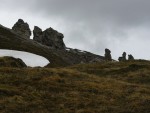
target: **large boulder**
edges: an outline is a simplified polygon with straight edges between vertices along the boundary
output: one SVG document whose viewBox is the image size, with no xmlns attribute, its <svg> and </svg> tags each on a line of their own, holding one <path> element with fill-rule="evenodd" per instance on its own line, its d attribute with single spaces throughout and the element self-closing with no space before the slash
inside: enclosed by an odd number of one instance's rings
<svg viewBox="0 0 150 113">
<path fill-rule="evenodd" d="M 21 36 L 25 38 L 30 39 L 31 33 L 31 31 L 29 27 L 28 23 L 26 23 L 21 19 L 19 19 L 14 25 L 12 28 L 13 32 L 14 31 Z"/>
<path fill-rule="evenodd" d="M 34 40 L 44 45 L 51 47 L 55 49 L 65 49 L 66 47 L 63 41 L 64 36 L 62 35 L 64 34 L 60 33 L 57 31 L 51 28 L 49 28 L 42 32 L 42 31 L 39 27 L 35 26 L 34 28 L 33 35 L 34 35 L 33 40 Z"/>
</svg>

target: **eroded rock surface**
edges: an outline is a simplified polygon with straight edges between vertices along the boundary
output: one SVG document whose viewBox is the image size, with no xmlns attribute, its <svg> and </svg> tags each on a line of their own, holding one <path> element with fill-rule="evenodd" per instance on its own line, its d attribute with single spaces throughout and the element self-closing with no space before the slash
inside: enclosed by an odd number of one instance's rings
<svg viewBox="0 0 150 113">
<path fill-rule="evenodd" d="M 66 47 L 63 41 L 64 35 L 61 33 L 60 33 L 52 28 L 49 28 L 42 32 L 42 31 L 39 27 L 35 26 L 34 29 L 33 33 L 34 35 L 33 40 L 34 40 L 44 45 L 57 49 L 65 49 Z"/>
<path fill-rule="evenodd" d="M 31 30 L 30 29 L 28 23 L 26 23 L 21 19 L 19 19 L 14 25 L 12 28 L 12 30 L 16 31 L 15 32 L 23 37 L 24 37 L 28 39 L 30 39 L 31 34 Z"/>
</svg>

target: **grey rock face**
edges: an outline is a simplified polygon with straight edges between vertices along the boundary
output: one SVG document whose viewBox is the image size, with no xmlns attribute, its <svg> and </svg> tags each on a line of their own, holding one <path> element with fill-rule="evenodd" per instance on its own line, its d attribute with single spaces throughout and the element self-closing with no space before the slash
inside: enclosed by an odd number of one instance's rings
<svg viewBox="0 0 150 113">
<path fill-rule="evenodd" d="M 64 36 L 63 35 L 63 34 L 58 32 L 55 30 L 51 28 L 49 28 L 42 32 L 42 31 L 39 27 L 35 26 L 34 29 L 33 33 L 34 35 L 33 40 L 34 40 L 44 45 L 57 49 L 65 49 L 66 47 L 63 41 Z"/>
<path fill-rule="evenodd" d="M 12 30 L 16 32 L 18 34 L 26 38 L 30 39 L 31 33 L 31 31 L 28 24 L 26 23 L 21 19 L 20 18 L 12 28 Z"/>
<path fill-rule="evenodd" d="M 109 49 L 105 49 L 105 60 L 108 61 L 112 61 L 111 52 Z"/>
</svg>

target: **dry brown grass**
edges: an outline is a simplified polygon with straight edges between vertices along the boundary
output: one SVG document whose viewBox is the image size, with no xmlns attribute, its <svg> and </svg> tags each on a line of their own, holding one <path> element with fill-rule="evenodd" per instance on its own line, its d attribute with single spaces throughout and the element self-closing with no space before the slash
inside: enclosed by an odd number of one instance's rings
<svg viewBox="0 0 150 113">
<path fill-rule="evenodd" d="M 138 62 L 118 63 L 112 63 L 92 64 L 88 64 L 76 65 L 71 67 L 63 68 L 25 68 L 21 69 L 17 68 L 0 68 L 0 112 L 3 113 L 150 113 L 150 69 L 149 62 L 142 62 L 136 61 Z"/>
</svg>

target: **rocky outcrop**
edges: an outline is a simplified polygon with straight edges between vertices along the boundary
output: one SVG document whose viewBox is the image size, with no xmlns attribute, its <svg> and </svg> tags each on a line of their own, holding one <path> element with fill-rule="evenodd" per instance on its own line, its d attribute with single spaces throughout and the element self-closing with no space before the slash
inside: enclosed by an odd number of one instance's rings
<svg viewBox="0 0 150 113">
<path fill-rule="evenodd" d="M 126 57 L 126 52 L 123 52 L 122 57 L 120 57 L 117 59 L 121 62 L 122 61 L 126 61 L 127 60 Z"/>
<path fill-rule="evenodd" d="M 42 44 L 43 45 L 45 45 L 51 47 L 55 49 L 65 49 L 66 47 L 63 41 L 64 36 L 62 35 L 64 34 L 60 33 L 57 31 L 51 28 L 49 28 L 42 32 L 42 31 L 39 27 L 35 26 L 33 32 L 33 36 L 34 34 L 33 40 L 34 40 Z"/>
<path fill-rule="evenodd" d="M 105 60 L 108 61 L 112 61 L 111 52 L 110 50 L 106 48 L 105 51 Z"/>
<path fill-rule="evenodd" d="M 41 45 L 43 44 L 38 43 L 35 41 L 24 38 L 20 35 L 17 35 L 15 31 L 5 27 L 1 26 L 0 27 L 0 49 L 3 49 L 16 50 L 28 52 L 42 56 L 46 58 L 50 61 L 50 64 L 46 67 L 62 67 L 71 65 L 76 64 L 84 63 L 88 63 L 94 59 L 100 59 L 104 60 L 104 57 L 102 56 L 93 54 L 89 52 L 83 51 L 76 49 L 59 49 L 51 48 L 47 46 Z M 34 59 L 37 60 L 39 59 Z"/>
<path fill-rule="evenodd" d="M 128 60 L 130 61 L 134 60 L 134 58 L 131 54 L 129 55 L 128 56 Z"/>
<path fill-rule="evenodd" d="M 13 32 L 14 31 L 21 36 L 25 38 L 30 39 L 31 33 L 31 31 L 28 24 L 23 21 L 22 19 L 19 19 L 16 23 L 12 28 Z"/>
</svg>

